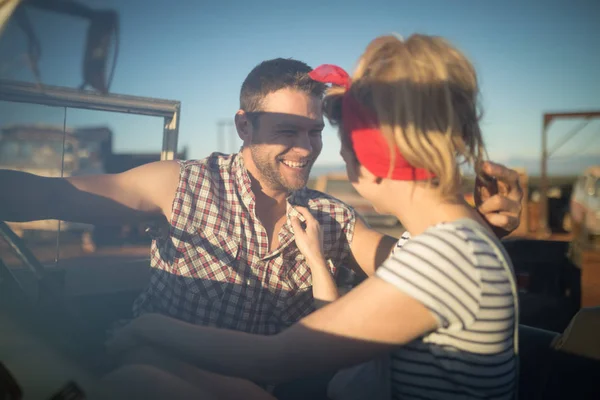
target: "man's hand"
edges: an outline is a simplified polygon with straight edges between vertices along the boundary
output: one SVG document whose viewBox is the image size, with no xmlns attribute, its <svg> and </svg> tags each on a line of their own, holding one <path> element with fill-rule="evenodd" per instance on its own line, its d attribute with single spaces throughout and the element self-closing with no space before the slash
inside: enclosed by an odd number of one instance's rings
<svg viewBox="0 0 600 400">
<path fill-rule="evenodd" d="M 350 244 L 352 254 L 352 258 L 347 265 L 361 278 L 374 275 L 376 270 L 390 255 L 397 243 L 398 238 L 383 234 L 372 229 L 359 214 L 356 214 L 356 219 L 353 238 Z"/>
<path fill-rule="evenodd" d="M 485 162 L 482 168 L 482 172 L 489 177 L 487 182 L 477 178 L 475 185 L 475 204 L 479 213 L 484 217 L 493 229 L 497 236 L 501 238 L 509 234 L 519 226 L 522 208 L 522 204 L 523 192 L 519 182 L 519 176 L 517 172 L 502 165 L 490 162 Z"/>
<path fill-rule="evenodd" d="M 143 344 L 144 344 L 142 336 L 144 330 L 153 328 L 158 322 L 160 315 L 156 314 L 143 314 L 143 315 L 133 320 L 126 325 L 116 330 L 113 335 L 105 344 L 107 351 L 110 356 L 119 358 L 124 354 L 134 348 Z"/>
</svg>

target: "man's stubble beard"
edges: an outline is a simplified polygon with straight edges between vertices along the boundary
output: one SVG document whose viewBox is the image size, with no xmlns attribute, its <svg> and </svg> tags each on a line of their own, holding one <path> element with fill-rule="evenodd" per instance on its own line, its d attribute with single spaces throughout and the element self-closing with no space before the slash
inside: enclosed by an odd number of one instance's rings
<svg viewBox="0 0 600 400">
<path fill-rule="evenodd" d="M 277 168 L 279 161 L 266 159 L 261 152 L 259 145 L 249 144 L 249 148 L 252 159 L 259 172 L 266 181 L 266 183 L 271 189 L 284 190 L 290 192 L 304 188 L 307 184 L 314 160 L 310 162 L 310 164 L 307 168 L 306 176 L 303 182 L 298 185 L 291 186 L 287 184 L 287 182 Z"/>
</svg>

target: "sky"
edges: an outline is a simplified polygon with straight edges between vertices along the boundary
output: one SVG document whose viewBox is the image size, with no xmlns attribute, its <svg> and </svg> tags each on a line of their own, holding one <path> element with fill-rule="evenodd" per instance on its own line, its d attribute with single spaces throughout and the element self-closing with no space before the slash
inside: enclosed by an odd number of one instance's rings
<svg viewBox="0 0 600 400">
<path fill-rule="evenodd" d="M 240 86 L 251 69 L 265 59 L 289 57 L 304 61 L 313 67 L 323 63 L 337 64 L 351 71 L 365 46 L 378 35 L 394 33 L 407 37 L 414 33 L 441 35 L 449 40 L 469 57 L 478 72 L 484 116 L 481 124 L 490 158 L 511 166 L 530 165 L 535 169 L 541 150 L 541 127 L 543 112 L 600 110 L 600 2 L 596 0 L 532 1 L 429 1 L 372 0 L 366 1 L 225 1 L 215 2 L 148 0 L 80 0 L 91 7 L 116 9 L 120 17 L 119 53 L 111 92 L 115 93 L 178 100 L 182 102 L 178 148 L 188 147 L 188 158 L 202 158 L 214 151 L 231 152 L 241 145 L 237 137 L 224 148 L 219 147 L 217 124 L 221 119 L 231 121 L 238 107 Z M 42 46 L 41 72 L 43 83 L 74 88 L 80 86 L 86 21 L 33 9 L 30 14 Z M 68 109 L 67 126 L 107 125 L 114 131 L 115 151 L 143 152 L 159 151 L 162 144 L 162 121 L 158 118 Z M 593 121 L 557 152 L 549 168 L 558 174 L 570 160 L 600 163 L 600 118 Z M 12 22 L 0 38 L 0 78 L 33 81 L 33 76 L 22 60 L 27 48 L 23 33 Z M 0 125 L 19 123 L 63 124 L 64 109 L 0 102 Z M 341 164 L 337 135 L 331 127 L 324 131 L 324 148 L 316 166 Z M 548 132 L 551 147 L 581 120 L 556 121 Z"/>
</svg>

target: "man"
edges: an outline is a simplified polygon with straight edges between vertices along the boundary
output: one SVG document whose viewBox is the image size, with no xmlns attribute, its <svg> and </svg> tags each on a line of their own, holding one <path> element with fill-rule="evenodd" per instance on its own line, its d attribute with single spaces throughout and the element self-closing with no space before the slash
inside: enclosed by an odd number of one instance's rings
<svg viewBox="0 0 600 400">
<path fill-rule="evenodd" d="M 252 70 L 242 85 L 239 110 L 235 116 L 236 129 L 244 144 L 239 153 L 227 156 L 215 154 L 198 161 L 164 161 L 147 164 L 119 174 L 63 178 L 47 178 L 14 171 L 0 171 L 0 219 L 11 221 L 54 219 L 94 224 L 120 223 L 152 219 L 169 221 L 168 234 L 156 238 L 151 247 L 152 278 L 150 284 L 134 303 L 134 317 L 146 312 L 158 312 L 190 322 L 264 334 L 274 334 L 311 312 L 313 307 L 309 269 L 295 245 L 289 221 L 291 216 L 301 216 L 290 206 L 294 204 L 307 205 L 323 227 L 326 252 L 332 272 L 345 266 L 370 276 L 390 252 L 397 239 L 370 230 L 350 207 L 331 197 L 306 188 L 311 168 L 321 151 L 323 122 L 321 100 L 325 87 L 306 76 L 311 69 L 304 63 L 289 59 L 275 59 L 261 63 Z M 485 202 L 478 208 L 490 224 L 505 232 L 513 230 L 518 225 L 522 193 L 515 172 L 490 163 L 486 168 L 506 189 L 503 195 L 484 196 Z"/>
</svg>

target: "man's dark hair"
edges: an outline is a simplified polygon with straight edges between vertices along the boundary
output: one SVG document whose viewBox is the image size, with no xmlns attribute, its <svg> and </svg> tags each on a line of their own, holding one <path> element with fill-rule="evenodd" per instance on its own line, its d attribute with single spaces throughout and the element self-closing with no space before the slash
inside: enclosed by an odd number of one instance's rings
<svg viewBox="0 0 600 400">
<path fill-rule="evenodd" d="M 312 69 L 306 63 L 292 59 L 277 58 L 275 59 L 264 61 L 255 67 L 247 76 L 242 85 L 240 95 L 240 109 L 249 112 L 257 112 L 261 111 L 262 103 L 264 97 L 271 93 L 284 88 L 290 88 L 305 92 L 305 93 L 321 97 L 324 93 L 326 86 L 311 79 L 308 74 Z"/>
</svg>

